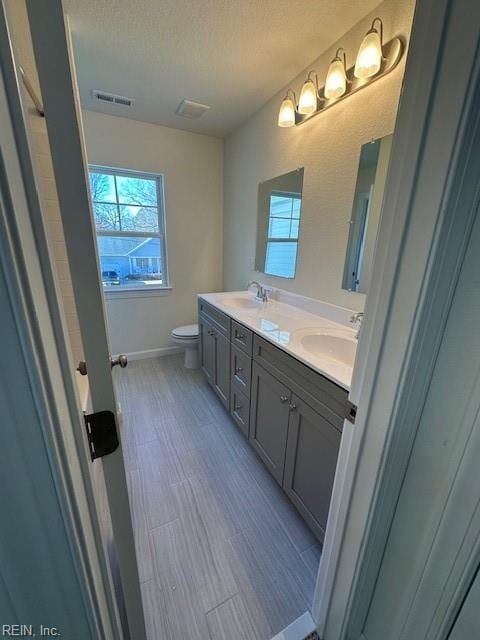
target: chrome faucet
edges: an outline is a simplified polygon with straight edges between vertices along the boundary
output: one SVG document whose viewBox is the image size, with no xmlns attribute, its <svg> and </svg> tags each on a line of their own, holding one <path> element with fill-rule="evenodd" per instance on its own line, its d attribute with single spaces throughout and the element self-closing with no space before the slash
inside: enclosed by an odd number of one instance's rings
<svg viewBox="0 0 480 640">
<path fill-rule="evenodd" d="M 257 289 L 256 300 L 263 302 L 267 302 L 268 300 L 268 293 L 267 289 L 262 286 L 261 284 L 256 281 L 250 281 L 247 285 L 247 291 L 251 285 L 255 285 Z"/>
<path fill-rule="evenodd" d="M 351 316 L 350 321 L 353 325 L 357 325 L 358 323 L 358 328 L 355 337 L 356 340 L 358 340 L 360 336 L 362 324 L 363 316 L 364 318 L 364 313 L 362 312 L 357 312 Z"/>
</svg>

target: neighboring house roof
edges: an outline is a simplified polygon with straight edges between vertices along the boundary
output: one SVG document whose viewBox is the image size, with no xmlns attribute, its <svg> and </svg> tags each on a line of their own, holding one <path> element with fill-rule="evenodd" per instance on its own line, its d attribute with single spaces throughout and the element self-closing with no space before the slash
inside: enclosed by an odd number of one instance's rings
<svg viewBox="0 0 480 640">
<path fill-rule="evenodd" d="M 146 238 L 124 237 L 98 236 L 98 245 L 100 256 L 129 256 L 134 255 L 137 250 L 144 245 L 152 243 L 154 246 L 159 247 L 159 238 Z M 159 253 L 157 247 L 156 249 L 155 254 Z"/>
</svg>

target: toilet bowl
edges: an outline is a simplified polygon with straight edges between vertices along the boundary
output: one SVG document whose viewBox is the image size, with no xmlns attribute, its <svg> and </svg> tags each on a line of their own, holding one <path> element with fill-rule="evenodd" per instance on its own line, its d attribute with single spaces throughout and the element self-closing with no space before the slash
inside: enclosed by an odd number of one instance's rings
<svg viewBox="0 0 480 640">
<path fill-rule="evenodd" d="M 172 330 L 171 335 L 172 341 L 176 344 L 182 346 L 185 350 L 185 356 L 184 367 L 190 369 L 195 369 L 200 367 L 198 346 L 199 342 L 199 333 L 198 324 L 193 324 L 191 325 L 181 326 Z"/>
</svg>

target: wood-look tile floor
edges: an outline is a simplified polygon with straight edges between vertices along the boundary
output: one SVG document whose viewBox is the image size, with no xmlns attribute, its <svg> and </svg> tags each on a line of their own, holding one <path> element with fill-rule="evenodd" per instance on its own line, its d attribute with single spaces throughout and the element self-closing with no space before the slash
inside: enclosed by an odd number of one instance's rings
<svg viewBox="0 0 480 640">
<path fill-rule="evenodd" d="M 310 608 L 320 555 L 319 545 L 294 508 L 259 460 L 206 383 L 201 372 L 184 370 L 181 355 L 133 362 L 115 376 L 118 398 L 124 414 L 123 441 L 149 640 L 268 640 Z"/>
</svg>

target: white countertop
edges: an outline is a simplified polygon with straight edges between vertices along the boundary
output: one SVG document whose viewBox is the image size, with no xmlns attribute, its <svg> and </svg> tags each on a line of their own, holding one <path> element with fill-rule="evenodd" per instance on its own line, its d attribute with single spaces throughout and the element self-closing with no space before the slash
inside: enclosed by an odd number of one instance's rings
<svg viewBox="0 0 480 640">
<path fill-rule="evenodd" d="M 257 302 L 253 293 L 243 291 L 239 292 L 231 292 L 199 294 L 199 297 L 270 342 L 345 389 L 350 390 L 353 367 L 353 356 L 351 364 L 347 364 L 326 353 L 313 353 L 302 345 L 302 337 L 308 334 L 325 334 L 346 339 L 352 345 L 356 332 L 353 328 L 287 303 L 272 299 L 265 303 Z M 244 308 L 232 304 L 232 298 L 235 302 L 244 300 L 251 301 L 252 308 Z M 352 350 L 356 349 L 355 342 Z"/>
</svg>

